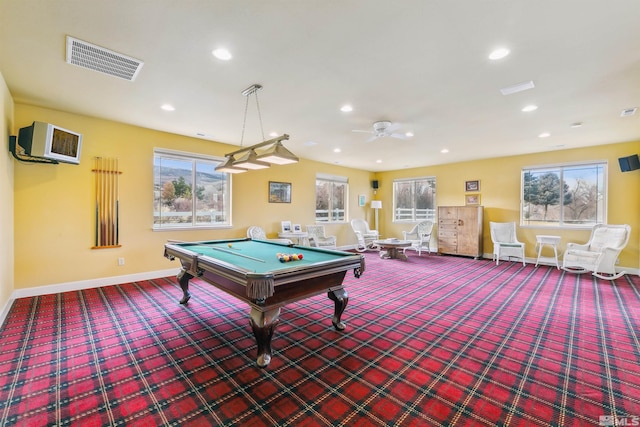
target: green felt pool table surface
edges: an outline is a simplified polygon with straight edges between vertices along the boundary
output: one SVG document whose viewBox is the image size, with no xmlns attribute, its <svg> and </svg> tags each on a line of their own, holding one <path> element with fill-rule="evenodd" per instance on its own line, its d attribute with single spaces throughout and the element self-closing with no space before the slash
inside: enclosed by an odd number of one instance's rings
<svg viewBox="0 0 640 427">
<path fill-rule="evenodd" d="M 320 251 L 298 246 L 291 247 L 275 243 L 251 240 L 226 240 L 224 241 L 214 241 L 176 244 L 177 246 L 204 256 L 214 258 L 218 260 L 255 273 L 274 273 L 278 271 L 293 269 L 342 258 L 346 253 L 334 251 Z M 303 259 L 287 262 L 280 262 L 277 256 L 278 253 L 287 254 L 303 254 Z"/>
</svg>

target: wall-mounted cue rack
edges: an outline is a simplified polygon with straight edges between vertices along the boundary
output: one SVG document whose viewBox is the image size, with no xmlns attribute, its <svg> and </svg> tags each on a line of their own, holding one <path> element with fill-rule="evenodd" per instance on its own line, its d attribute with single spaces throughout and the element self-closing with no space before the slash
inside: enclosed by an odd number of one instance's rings
<svg viewBox="0 0 640 427">
<path fill-rule="evenodd" d="M 118 169 L 118 158 L 107 158 L 95 157 L 95 168 L 91 171 L 95 173 L 95 219 L 96 223 L 95 232 L 95 244 L 91 249 L 96 249 L 120 247 L 119 240 L 119 202 L 118 193 L 119 187 L 118 180 L 121 173 Z"/>
</svg>

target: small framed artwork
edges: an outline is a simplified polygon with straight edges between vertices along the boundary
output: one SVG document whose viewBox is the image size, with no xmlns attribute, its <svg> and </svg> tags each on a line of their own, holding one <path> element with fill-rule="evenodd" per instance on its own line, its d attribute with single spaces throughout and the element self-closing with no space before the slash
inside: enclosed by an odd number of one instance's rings
<svg viewBox="0 0 640 427">
<path fill-rule="evenodd" d="M 269 203 L 291 203 L 291 183 L 269 181 Z"/>
<path fill-rule="evenodd" d="M 465 196 L 466 205 L 480 205 L 480 194 L 469 194 Z"/>
<path fill-rule="evenodd" d="M 292 228 L 292 226 L 291 221 L 281 221 L 281 228 L 283 233 L 287 233 L 291 232 Z"/>
<path fill-rule="evenodd" d="M 358 202 L 360 207 L 361 207 L 365 206 L 366 202 L 366 196 L 364 195 L 359 195 L 358 198 Z"/>
<path fill-rule="evenodd" d="M 293 224 L 292 229 L 294 233 L 300 233 L 302 232 L 302 228 L 300 224 Z"/>
<path fill-rule="evenodd" d="M 474 180 L 470 181 L 465 181 L 465 191 L 468 192 L 476 192 L 480 190 L 480 181 L 478 180 Z"/>
</svg>

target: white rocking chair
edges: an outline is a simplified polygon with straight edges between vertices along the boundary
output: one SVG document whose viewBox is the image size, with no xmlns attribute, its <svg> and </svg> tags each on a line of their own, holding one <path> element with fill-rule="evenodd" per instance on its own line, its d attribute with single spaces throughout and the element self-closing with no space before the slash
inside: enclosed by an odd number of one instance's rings
<svg viewBox="0 0 640 427">
<path fill-rule="evenodd" d="M 415 225 L 411 231 L 403 231 L 403 239 L 406 240 L 411 241 L 411 246 L 404 248 L 402 253 L 406 253 L 407 250 L 413 250 L 418 252 L 419 257 L 421 254 L 422 250 L 426 250 L 429 255 L 431 253 L 430 244 L 431 237 L 434 224 L 432 221 L 422 221 Z"/>
<path fill-rule="evenodd" d="M 334 236 L 329 236 L 325 235 L 325 227 L 322 225 L 307 225 L 306 228 L 307 229 L 310 246 L 328 249 L 335 249 L 337 244 L 337 238 Z"/>
<path fill-rule="evenodd" d="M 376 250 L 379 248 L 373 243 L 375 240 L 379 240 L 379 234 L 377 230 L 373 230 L 369 229 L 369 225 L 365 220 L 359 219 L 353 219 L 351 222 L 352 229 L 356 235 L 357 240 L 357 244 L 355 248 L 358 252 L 363 252 L 367 250 Z"/>
<path fill-rule="evenodd" d="M 610 225 L 598 224 L 593 227 L 589 241 L 584 244 L 568 243 L 564 254 L 562 268 L 567 271 L 580 274 L 591 271 L 593 276 L 607 280 L 613 280 L 618 278 L 625 274 L 625 271 L 616 273 L 615 266 L 617 260 L 620 253 L 627 244 L 630 236 L 631 227 L 628 225 Z"/>
</svg>

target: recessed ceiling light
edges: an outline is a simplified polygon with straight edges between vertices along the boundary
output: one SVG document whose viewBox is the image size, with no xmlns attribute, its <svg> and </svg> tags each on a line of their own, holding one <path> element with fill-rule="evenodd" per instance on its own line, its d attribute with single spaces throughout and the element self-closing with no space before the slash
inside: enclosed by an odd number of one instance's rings
<svg viewBox="0 0 640 427">
<path fill-rule="evenodd" d="M 510 54 L 510 50 L 506 48 L 499 48 L 493 51 L 492 51 L 490 55 L 489 54 L 489 59 L 494 60 L 498 60 L 503 58 Z"/>
<path fill-rule="evenodd" d="M 169 104 L 164 104 L 160 107 L 164 110 L 167 111 L 175 111 L 175 107 Z"/>
<path fill-rule="evenodd" d="M 383 160 L 380 159 L 376 160 L 376 163 L 382 163 L 382 161 Z"/>
<path fill-rule="evenodd" d="M 527 106 L 523 107 L 521 111 L 526 112 L 531 112 L 537 110 L 538 107 L 535 105 L 529 105 Z"/>
<path fill-rule="evenodd" d="M 341 149 L 339 148 L 334 148 L 333 152 L 336 153 L 340 153 L 341 151 Z"/>
<path fill-rule="evenodd" d="M 440 152 L 445 154 L 448 153 L 449 153 L 449 149 L 445 148 L 442 148 Z"/>
<path fill-rule="evenodd" d="M 343 112 L 349 112 L 353 111 L 353 107 L 352 106 L 347 104 L 348 105 L 343 105 L 340 110 Z"/>
<path fill-rule="evenodd" d="M 551 134 L 548 132 L 544 132 L 540 134 L 537 136 L 540 138 L 546 138 L 550 136 Z"/>
<path fill-rule="evenodd" d="M 213 49 L 212 53 L 217 59 L 224 60 L 226 61 L 232 59 L 232 56 L 230 52 L 226 49 L 222 48 L 219 48 L 214 50 Z"/>
<path fill-rule="evenodd" d="M 269 135 L 269 136 L 274 137 L 276 137 L 280 135 L 276 132 L 271 132 Z"/>
</svg>

